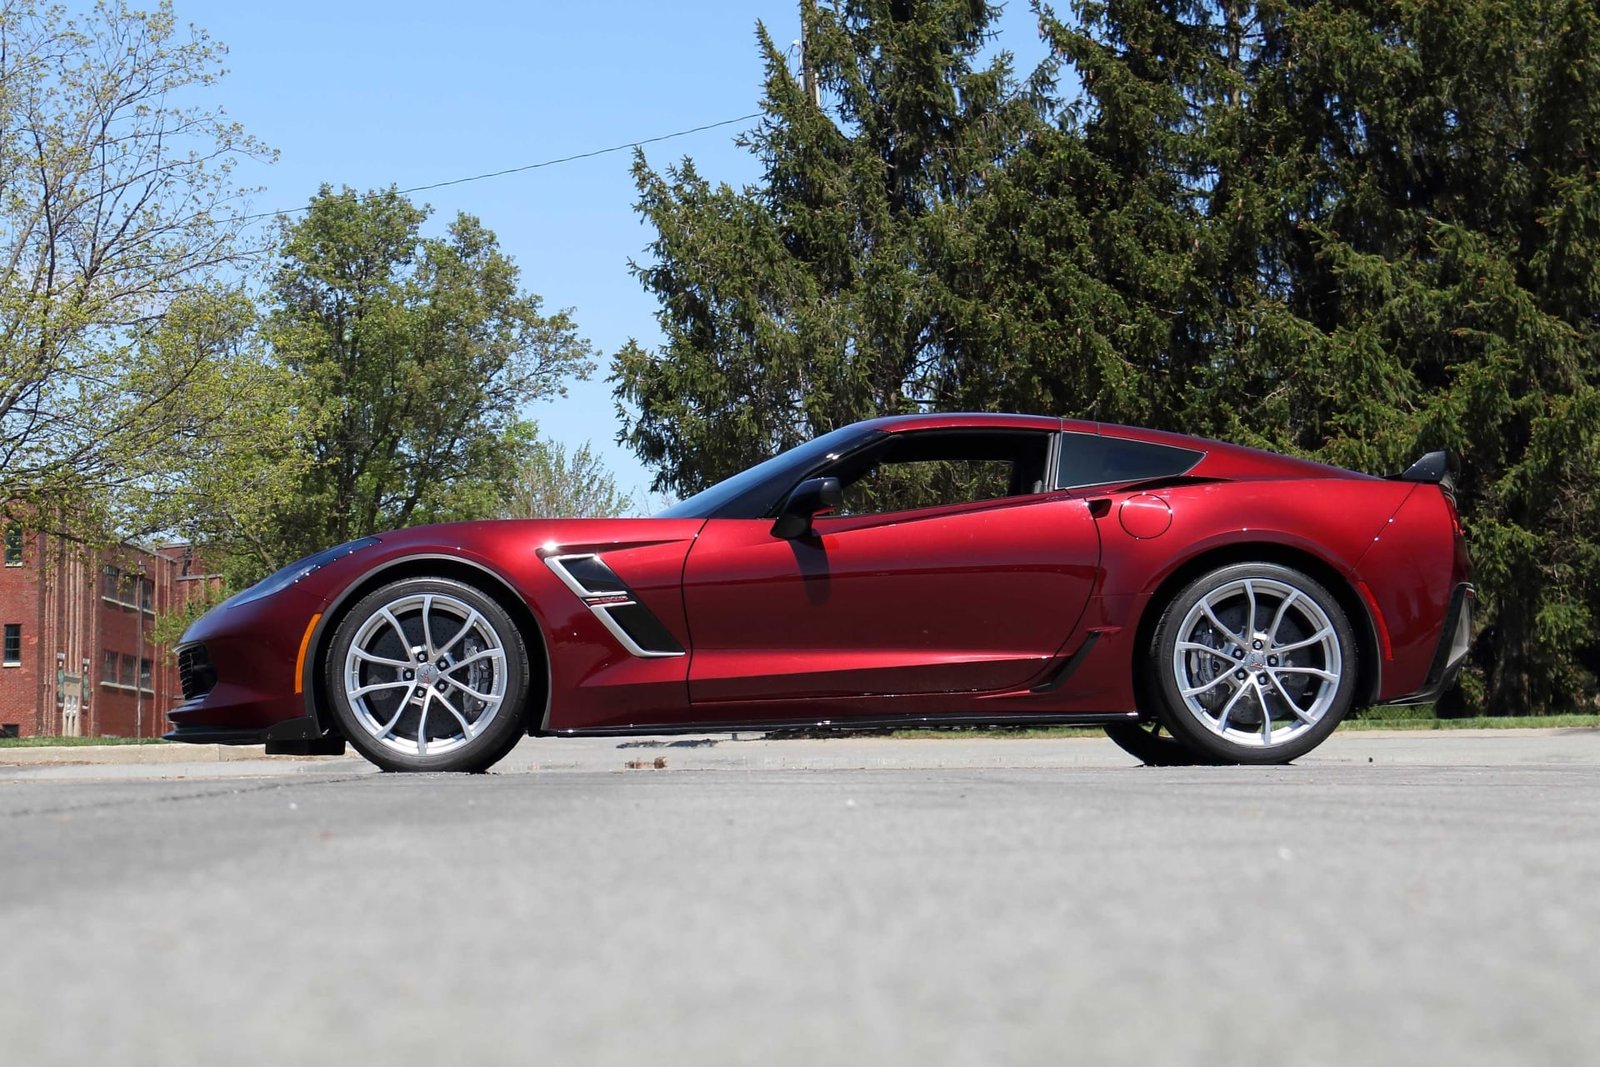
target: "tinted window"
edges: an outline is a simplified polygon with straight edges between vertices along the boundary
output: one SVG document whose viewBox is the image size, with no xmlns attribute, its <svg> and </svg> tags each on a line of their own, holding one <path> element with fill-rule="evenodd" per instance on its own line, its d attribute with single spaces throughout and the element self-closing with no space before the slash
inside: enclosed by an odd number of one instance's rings
<svg viewBox="0 0 1600 1067">
<path fill-rule="evenodd" d="M 884 445 L 821 472 L 838 476 L 844 488 L 844 502 L 835 515 L 881 514 L 1041 492 L 1050 435 L 1043 433 L 998 433 L 982 431 L 944 431 L 894 434 Z"/>
<path fill-rule="evenodd" d="M 1058 487 L 1065 488 L 1114 483 L 1134 482 L 1181 475 L 1193 468 L 1205 454 L 1201 451 L 1081 433 L 1064 433 L 1062 437 L 1062 447 L 1058 475 Z"/>
<path fill-rule="evenodd" d="M 852 424 L 784 452 L 657 513 L 659 518 L 748 518 L 764 516 L 780 503 L 784 495 L 810 470 L 880 434 Z"/>
</svg>

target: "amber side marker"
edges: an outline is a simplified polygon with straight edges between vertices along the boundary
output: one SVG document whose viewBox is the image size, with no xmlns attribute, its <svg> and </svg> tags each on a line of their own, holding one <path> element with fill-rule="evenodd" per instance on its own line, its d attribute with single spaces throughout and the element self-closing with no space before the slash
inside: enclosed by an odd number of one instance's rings
<svg viewBox="0 0 1600 1067">
<path fill-rule="evenodd" d="M 295 669 L 294 692 L 300 695 L 303 691 L 303 678 L 305 661 L 307 652 L 313 631 L 321 617 L 321 612 L 312 616 L 308 624 L 299 647 Z"/>
</svg>

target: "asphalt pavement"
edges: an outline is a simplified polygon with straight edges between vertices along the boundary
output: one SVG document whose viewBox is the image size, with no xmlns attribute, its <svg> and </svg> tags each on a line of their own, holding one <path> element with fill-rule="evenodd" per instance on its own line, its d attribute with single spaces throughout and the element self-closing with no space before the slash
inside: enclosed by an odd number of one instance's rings
<svg viewBox="0 0 1600 1067">
<path fill-rule="evenodd" d="M 1142 769 L 1102 739 L 528 740 L 489 776 L 383 776 L 355 758 L 161 757 L 175 762 L 99 762 L 94 754 L 0 767 L 0 883 L 7 891 L 0 968 L 0 1059 L 18 1065 L 254 1063 L 873 1064 L 1568 1064 L 1594 1062 L 1599 1045 L 1600 731 L 1384 733 L 1342 732 L 1294 767 Z"/>
</svg>

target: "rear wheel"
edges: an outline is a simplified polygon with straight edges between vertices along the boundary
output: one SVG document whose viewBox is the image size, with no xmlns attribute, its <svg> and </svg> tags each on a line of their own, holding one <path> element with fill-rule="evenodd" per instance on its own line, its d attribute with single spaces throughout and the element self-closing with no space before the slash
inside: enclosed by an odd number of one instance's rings
<svg viewBox="0 0 1600 1067">
<path fill-rule="evenodd" d="M 526 644 L 512 619 L 496 601 L 469 585 L 448 579 L 410 578 L 387 585 L 362 598 L 338 624 L 328 656 L 327 685 L 336 718 L 347 740 L 364 756 L 387 771 L 483 771 L 503 757 L 521 739 L 529 666 Z"/>
<path fill-rule="evenodd" d="M 1284 763 L 1319 745 L 1350 709 L 1355 689 L 1358 651 L 1352 628 L 1337 600 L 1319 583 L 1297 570 L 1273 564 L 1255 563 L 1222 567 L 1189 583 L 1167 606 L 1155 630 L 1149 654 L 1159 719 L 1177 741 L 1209 756 L 1231 763 Z"/>
</svg>

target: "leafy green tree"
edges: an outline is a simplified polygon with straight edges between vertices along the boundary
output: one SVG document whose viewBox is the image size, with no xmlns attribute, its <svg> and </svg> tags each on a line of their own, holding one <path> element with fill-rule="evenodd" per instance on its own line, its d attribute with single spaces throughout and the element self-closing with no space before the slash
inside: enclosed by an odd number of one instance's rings
<svg viewBox="0 0 1600 1067">
<path fill-rule="evenodd" d="M 507 518 L 591 518 L 623 516 L 634 511 L 638 505 L 632 495 L 619 490 L 614 477 L 586 442 L 569 453 L 564 444 L 541 439 L 534 443 L 516 476 L 506 490 L 500 516 Z"/>
<path fill-rule="evenodd" d="M 241 238 L 241 203 L 229 171 L 241 156 L 263 154 L 261 146 L 203 101 L 220 74 L 220 49 L 201 30 L 178 31 L 169 2 L 145 13 L 110 0 L 73 19 L 63 8 L 15 0 L 0 5 L 0 500 L 8 511 L 85 536 L 149 524 L 136 508 L 158 498 L 186 444 L 206 439 L 225 409 L 198 403 L 189 391 L 206 373 L 210 350 L 164 350 L 163 378 L 155 379 L 145 359 L 176 305 L 184 316 L 204 315 L 234 301 L 217 283 L 218 274 L 247 265 L 256 249 Z"/>
<path fill-rule="evenodd" d="M 520 291 L 518 270 L 477 218 L 458 214 L 441 238 L 421 235 L 428 212 L 392 189 L 366 194 L 324 187 L 301 219 L 285 223 L 266 331 L 278 359 L 298 379 L 299 442 L 310 462 L 295 498 L 277 517 L 272 546 L 283 559 L 390 526 L 492 515 L 534 444 L 534 427 L 518 413 L 530 401 L 564 393 L 567 377 L 590 373 L 589 349 L 566 311 L 544 316 L 539 297 Z"/>
</svg>

